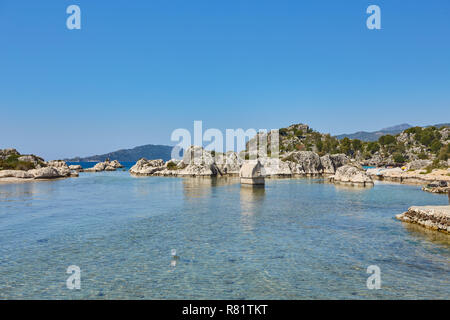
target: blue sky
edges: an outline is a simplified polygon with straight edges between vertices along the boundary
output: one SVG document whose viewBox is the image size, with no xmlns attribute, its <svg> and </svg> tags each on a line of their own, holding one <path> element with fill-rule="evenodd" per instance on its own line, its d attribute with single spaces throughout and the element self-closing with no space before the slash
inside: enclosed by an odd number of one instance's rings
<svg viewBox="0 0 450 320">
<path fill-rule="evenodd" d="M 307 123 L 316 130 L 337 134 L 362 130 L 370 131 L 405 122 L 415 125 L 423 125 L 450 121 L 450 2 L 446 0 L 418 1 L 376 1 L 196 0 L 99 1 L 85 0 L 24 1 L 0 0 L 0 109 L 2 116 L 0 128 L 0 148 L 14 147 L 23 153 L 35 153 L 48 159 L 91 155 L 149 143 L 170 145 L 170 133 L 177 128 L 193 129 L 193 120 L 202 120 L 204 129 L 249 128 L 277 128 L 300 122 Z M 82 30 L 67 30 L 66 25 L 66 9 L 71 3 L 81 7 Z M 366 25 L 366 9 L 371 3 L 381 7 L 381 30 L 367 30 Z"/>
</svg>

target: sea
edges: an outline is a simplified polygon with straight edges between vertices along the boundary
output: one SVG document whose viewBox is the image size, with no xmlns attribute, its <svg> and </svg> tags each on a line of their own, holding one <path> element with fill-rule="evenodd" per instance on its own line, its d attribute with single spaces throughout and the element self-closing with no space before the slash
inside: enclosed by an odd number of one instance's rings
<svg viewBox="0 0 450 320">
<path fill-rule="evenodd" d="M 402 185 L 377 182 L 373 187 L 363 188 L 333 185 L 321 179 L 266 179 L 265 188 L 241 186 L 237 178 L 132 177 L 127 170 L 132 164 L 126 164 L 125 171 L 80 173 L 79 177 L 60 180 L 0 185 L 0 299 L 448 299 L 450 295 L 450 236 L 396 220 L 395 215 L 403 212 L 413 205 L 448 205 L 447 196 L 423 192 L 419 186 Z M 379 290 L 368 285 L 374 270 L 378 270 Z M 85 168 L 96 163 L 82 163 Z"/>
</svg>

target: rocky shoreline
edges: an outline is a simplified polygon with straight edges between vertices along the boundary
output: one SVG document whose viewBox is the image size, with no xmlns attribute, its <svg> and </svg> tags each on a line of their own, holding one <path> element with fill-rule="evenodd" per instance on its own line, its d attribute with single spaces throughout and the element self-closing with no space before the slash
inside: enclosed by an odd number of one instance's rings
<svg viewBox="0 0 450 320">
<path fill-rule="evenodd" d="M 424 169 L 414 170 L 409 170 L 405 171 L 400 168 L 373 168 L 367 170 L 367 174 L 374 180 L 393 182 L 405 184 L 421 184 L 419 185 L 428 184 L 437 181 L 443 181 L 450 184 L 450 169 L 435 169 L 428 173 Z"/>
<path fill-rule="evenodd" d="M 119 168 L 124 168 L 117 160 L 97 163 L 93 168 L 84 169 L 79 165 L 68 165 L 64 160 L 57 160 L 45 161 L 40 157 L 33 155 L 21 155 L 16 149 L 5 149 L 0 151 L 0 159 L 7 168 L 0 168 L 0 183 L 14 183 L 38 181 L 60 179 L 72 177 L 78 177 L 80 172 L 114 171 Z"/>
<path fill-rule="evenodd" d="M 246 160 L 236 152 L 218 153 L 205 150 L 201 147 L 195 146 L 191 146 L 185 152 L 182 160 L 178 160 L 172 159 L 166 162 L 161 159 L 154 160 L 140 159 L 129 171 L 132 175 L 141 176 L 237 176 L 241 167 Z M 296 151 L 288 154 L 281 159 L 268 157 L 258 157 L 264 169 L 264 175 L 267 177 L 284 177 L 333 175 L 338 168 L 351 162 L 349 158 L 343 154 L 327 155 L 320 157 L 317 153 L 310 151 Z"/>
<path fill-rule="evenodd" d="M 433 230 L 444 232 L 450 234 L 450 206 L 412 206 L 405 212 L 396 216 L 397 219 L 401 221 L 410 223 L 414 223 Z"/>
</svg>

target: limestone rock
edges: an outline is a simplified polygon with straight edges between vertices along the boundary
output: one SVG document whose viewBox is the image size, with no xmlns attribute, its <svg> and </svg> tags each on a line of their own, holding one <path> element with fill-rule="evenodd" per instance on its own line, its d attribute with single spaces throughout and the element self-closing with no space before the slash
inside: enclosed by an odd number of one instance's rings
<svg viewBox="0 0 450 320">
<path fill-rule="evenodd" d="M 5 159 L 12 155 L 17 156 L 21 154 L 15 149 L 11 148 L 7 149 L 0 149 L 0 159 Z"/>
<path fill-rule="evenodd" d="M 79 172 L 83 171 L 83 169 L 81 165 L 70 165 L 69 168 L 71 170 Z"/>
<path fill-rule="evenodd" d="M 215 161 L 218 168 L 222 174 L 232 174 L 236 175 L 239 174 L 240 169 L 242 164 L 243 164 L 243 159 L 241 159 L 239 155 L 235 152 L 230 151 L 224 154 L 220 153 L 219 153 L 215 155 Z"/>
<path fill-rule="evenodd" d="M 415 223 L 434 230 L 450 233 L 450 206 L 412 206 L 405 212 L 396 216 L 396 218 L 402 221 L 411 223 Z"/>
<path fill-rule="evenodd" d="M 430 160 L 416 160 L 409 162 L 406 166 L 406 168 L 409 170 L 416 170 L 424 168 L 432 164 L 432 161 Z"/>
<path fill-rule="evenodd" d="M 26 171 L 22 170 L 0 170 L 0 178 L 8 178 L 8 177 L 25 179 L 30 178 L 34 178 L 34 175 Z"/>
<path fill-rule="evenodd" d="M 143 158 L 139 160 L 138 160 L 135 165 L 131 167 L 129 171 L 131 174 L 138 175 L 152 175 L 159 171 L 166 169 L 165 163 L 162 159 L 152 160 L 148 160 L 144 158 Z"/>
<path fill-rule="evenodd" d="M 326 174 L 334 174 L 338 168 L 349 163 L 349 158 L 344 154 L 336 154 L 330 155 L 321 156 L 320 161 L 323 169 L 323 173 Z"/>
<path fill-rule="evenodd" d="M 264 176 L 291 176 L 292 174 L 291 168 L 290 165 L 295 165 L 295 163 L 282 161 L 281 159 L 273 158 L 263 158 L 259 159 L 263 168 L 263 172 Z"/>
<path fill-rule="evenodd" d="M 28 170 L 28 173 L 32 175 L 36 179 L 50 179 L 57 178 L 61 177 L 61 175 L 57 169 L 58 168 L 52 167 L 44 167 L 44 168 Z"/>
<path fill-rule="evenodd" d="M 211 152 L 204 150 L 202 147 L 198 146 L 191 146 L 187 148 L 188 149 L 184 152 L 183 159 L 183 163 L 188 164 L 194 164 L 199 165 L 203 164 L 208 165 L 215 163 L 214 157 L 213 157 Z"/>
<path fill-rule="evenodd" d="M 373 185 L 373 181 L 370 176 L 367 175 L 365 171 L 351 165 L 345 165 L 338 168 L 336 171 L 335 175 L 331 178 L 334 182 L 338 182 L 354 184 L 359 185 Z"/>
<path fill-rule="evenodd" d="M 91 172 L 110 171 L 114 171 L 118 168 L 122 168 L 123 166 L 116 160 L 112 161 L 106 160 L 106 161 L 95 164 L 94 167 L 86 169 L 83 170 L 86 172 Z"/>
<path fill-rule="evenodd" d="M 293 162 L 300 165 L 304 174 L 311 175 L 315 175 L 323 173 L 322 167 L 321 160 L 317 153 L 310 151 L 294 151 L 287 155 L 283 160 Z"/>
</svg>

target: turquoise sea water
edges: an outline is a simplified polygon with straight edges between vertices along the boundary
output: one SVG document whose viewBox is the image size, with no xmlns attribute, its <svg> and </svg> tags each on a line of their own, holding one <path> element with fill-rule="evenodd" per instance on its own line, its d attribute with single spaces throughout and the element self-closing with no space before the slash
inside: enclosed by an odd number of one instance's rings
<svg viewBox="0 0 450 320">
<path fill-rule="evenodd" d="M 0 298 L 43 299 L 115 298 L 120 299 L 198 299 L 388 299 L 435 298 L 448 299 L 450 295 L 450 236 L 397 221 L 393 216 L 413 205 L 447 205 L 447 197 L 421 191 L 420 187 L 380 183 L 369 189 L 334 186 L 319 179 L 267 180 L 265 189 L 242 188 L 236 179 L 208 179 L 148 177 L 131 177 L 127 171 L 95 173 L 81 173 L 80 177 L 54 181 L 13 184 L 0 184 Z M 66 286 L 66 268 L 75 264 L 81 268 L 81 290 L 69 290 Z M 369 290 L 366 286 L 368 265 L 378 265 L 381 270 L 381 290 Z M 172 259 L 171 249 L 176 249 L 178 258 Z"/>
</svg>

